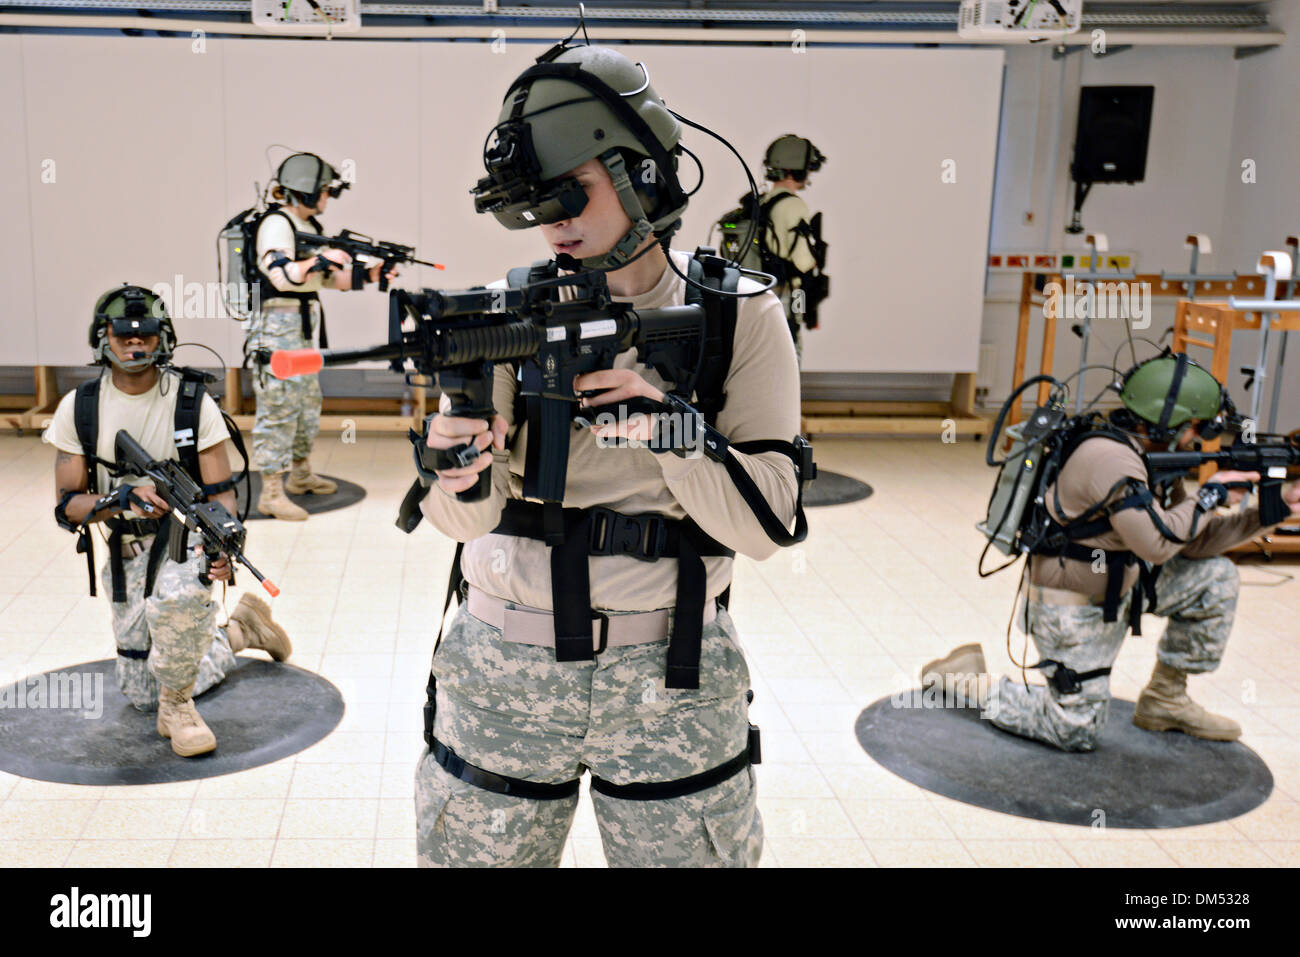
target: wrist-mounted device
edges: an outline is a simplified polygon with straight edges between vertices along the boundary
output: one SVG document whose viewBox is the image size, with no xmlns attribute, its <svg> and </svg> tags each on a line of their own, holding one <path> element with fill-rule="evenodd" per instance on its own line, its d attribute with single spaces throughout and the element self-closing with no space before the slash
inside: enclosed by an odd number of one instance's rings
<svg viewBox="0 0 1300 957">
<path fill-rule="evenodd" d="M 437 471 L 456 468 L 463 468 L 473 464 L 481 454 L 473 442 L 449 449 L 436 449 L 428 446 L 427 441 L 432 421 L 436 417 L 437 413 L 425 417 L 422 434 L 408 429 L 408 439 L 412 442 L 416 472 L 423 487 L 430 487 L 438 481 Z"/>
<path fill-rule="evenodd" d="M 653 428 L 649 446 L 657 454 L 671 452 L 681 458 L 694 457 L 701 454 L 718 462 L 726 462 L 729 440 L 705 421 L 705 416 L 680 397 L 672 394 L 666 394 L 659 410 L 652 415 Z"/>
<path fill-rule="evenodd" d="M 1196 510 L 1203 513 L 1211 511 L 1226 503 L 1229 497 L 1229 491 L 1226 485 L 1220 482 L 1207 482 L 1200 487 L 1197 494 L 1197 503 Z"/>
</svg>

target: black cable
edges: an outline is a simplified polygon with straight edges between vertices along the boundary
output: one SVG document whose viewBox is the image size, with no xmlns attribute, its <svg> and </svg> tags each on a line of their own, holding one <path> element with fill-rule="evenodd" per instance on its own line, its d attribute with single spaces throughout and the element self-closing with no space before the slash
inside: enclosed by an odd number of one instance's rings
<svg viewBox="0 0 1300 957">
<path fill-rule="evenodd" d="M 1074 379 L 1079 377 L 1088 371 L 1095 370 L 1107 370 L 1115 373 L 1115 369 L 1113 365 L 1089 364 L 1082 367 L 1064 380 L 1061 380 L 1061 385 L 1068 389 L 1069 383 Z"/>
<path fill-rule="evenodd" d="M 689 192 L 682 191 L 687 198 L 694 196 L 702 186 L 704 181 L 704 168 L 702 163 L 698 156 L 683 145 L 679 143 L 678 148 L 683 152 L 690 156 L 696 164 L 699 171 L 699 180 L 696 187 Z M 680 187 L 680 178 L 679 180 L 679 189 Z"/>
<path fill-rule="evenodd" d="M 759 218 L 760 197 L 757 185 L 748 166 L 741 155 L 731 143 L 719 134 L 670 109 L 669 113 L 683 123 L 712 137 L 724 145 L 737 159 L 745 173 L 755 205 L 756 215 L 752 218 L 744 240 L 739 249 L 746 252 L 754 240 Z M 682 275 L 670 261 L 670 266 L 677 275 L 688 283 L 706 291 L 738 298 L 748 298 L 776 288 L 777 279 L 759 271 L 746 269 L 740 265 L 741 251 L 739 259 L 729 261 L 729 264 L 751 278 L 759 276 L 769 276 L 771 281 L 766 283 L 762 289 L 752 293 L 723 293 L 717 290 L 710 290 Z M 763 284 L 764 280 L 755 279 Z M 701 163 L 701 173 L 703 176 L 703 168 Z"/>
<path fill-rule="evenodd" d="M 1001 467 L 1010 459 L 994 460 L 993 451 L 997 444 L 1006 418 L 1013 404 L 1026 389 L 1040 382 L 1050 382 L 1060 386 L 1060 382 L 1050 375 L 1037 375 L 1027 380 L 1016 387 L 1008 398 L 1003 404 L 995 421 L 986 450 L 986 464 L 992 467 Z"/>
<path fill-rule="evenodd" d="M 1134 341 L 1143 341 L 1153 346 L 1159 352 L 1161 349 L 1159 342 L 1144 336 L 1136 337 L 1132 337 L 1130 329 L 1129 341 L 1120 343 L 1120 344 L 1113 353 L 1112 360 L 1112 367 L 1114 367 L 1118 357 L 1118 353 L 1126 344 L 1131 346 Z M 1138 365 L 1134 352 L 1133 356 L 1134 362 L 1134 366 Z M 1170 330 L 1160 337 L 1162 339 L 1173 330 Z"/>
<path fill-rule="evenodd" d="M 176 345 L 173 349 L 173 353 L 180 348 L 187 346 L 201 348 L 206 350 L 216 357 L 222 368 L 223 380 L 228 371 L 228 367 L 221 355 L 210 347 L 204 344 L 196 342 L 183 342 Z"/>
</svg>

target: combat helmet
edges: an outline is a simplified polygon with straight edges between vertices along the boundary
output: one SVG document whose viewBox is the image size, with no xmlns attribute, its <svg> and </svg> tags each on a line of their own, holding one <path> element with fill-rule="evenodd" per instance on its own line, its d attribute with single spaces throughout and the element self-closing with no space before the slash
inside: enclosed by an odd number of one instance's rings
<svg viewBox="0 0 1300 957">
<path fill-rule="evenodd" d="M 1141 362 L 1125 375 L 1119 389 L 1121 401 L 1131 416 L 1146 423 L 1148 435 L 1157 442 L 1172 442 L 1187 423 L 1195 419 L 1203 423 L 1199 431 L 1203 437 L 1211 437 L 1221 431 L 1223 414 L 1229 406 L 1224 389 L 1211 373 L 1189 358 L 1185 353 L 1167 354 Z"/>
<path fill-rule="evenodd" d="M 808 173 L 818 171 L 827 158 L 810 140 L 793 134 L 786 134 L 773 141 L 769 146 L 764 157 L 765 176 L 769 181 L 783 180 L 788 175 L 799 181 L 803 181 Z"/>
<path fill-rule="evenodd" d="M 485 144 L 484 163 L 487 173 L 474 188 L 476 212 L 490 212 L 507 228 L 519 230 L 579 216 L 588 202 L 584 189 L 567 173 L 583 163 L 598 157 L 609 172 L 621 205 L 634 225 L 608 253 L 575 261 L 583 269 L 609 269 L 624 265 L 651 231 L 665 245 L 680 225 L 688 200 L 676 176 L 682 126 L 650 84 L 647 69 L 611 48 L 559 44 L 513 81 L 505 96 L 501 113 Z"/>
<path fill-rule="evenodd" d="M 142 287 L 124 283 L 105 292 L 96 301 L 89 330 L 89 344 L 94 351 L 94 363 L 102 365 L 113 364 L 127 372 L 138 372 L 153 364 L 164 365 L 169 361 L 176 347 L 176 334 L 165 304 L 160 297 Z M 108 342 L 108 333 L 111 326 L 115 336 L 124 337 L 134 333 L 144 337 L 158 335 L 159 343 L 155 350 L 148 354 L 137 353 L 134 358 L 123 362 L 112 352 Z"/>
<path fill-rule="evenodd" d="M 322 189 L 326 190 L 335 199 L 352 184 L 345 181 L 334 167 L 315 154 L 304 152 L 299 152 L 291 155 L 282 162 L 276 171 L 275 180 L 280 186 L 294 194 L 306 207 L 317 207 Z"/>
</svg>

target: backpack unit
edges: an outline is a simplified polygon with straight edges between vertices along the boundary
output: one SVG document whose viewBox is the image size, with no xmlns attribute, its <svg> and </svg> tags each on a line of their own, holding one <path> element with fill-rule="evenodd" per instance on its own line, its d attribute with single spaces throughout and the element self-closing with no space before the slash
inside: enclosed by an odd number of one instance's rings
<svg viewBox="0 0 1300 957">
<path fill-rule="evenodd" d="M 792 263 L 778 254 L 779 242 L 771 221 L 772 210 L 782 199 L 796 195 L 789 192 L 778 192 L 759 201 L 750 193 L 741 197 L 739 206 L 725 214 L 714 226 L 721 234 L 719 248 L 721 257 L 739 264 L 742 268 L 760 271 L 776 277 L 778 286 L 786 286 L 798 279 L 799 286 L 790 295 L 799 297 L 796 304 L 792 297 L 792 311 L 798 315 L 808 329 L 818 328 L 817 306 L 829 295 L 829 277 L 824 274 L 827 246 L 821 237 L 822 215 L 819 211 L 809 221 L 800 223 L 795 230 L 796 238 L 804 238 L 816 264 L 808 272 L 799 272 Z"/>
<path fill-rule="evenodd" d="M 795 195 L 786 191 L 760 199 L 749 193 L 741 197 L 739 206 L 725 214 L 714 226 L 720 231 L 719 253 L 723 258 L 737 263 L 743 268 L 764 272 L 775 276 L 780 286 L 796 275 L 791 264 L 776 253 L 778 246 L 771 222 L 771 210 L 780 200 Z"/>
<path fill-rule="evenodd" d="M 304 340 L 311 340 L 310 302 L 319 302 L 319 293 L 284 291 L 276 289 L 259 266 L 257 254 L 257 232 L 267 216 L 282 215 L 296 231 L 296 226 L 279 203 L 273 203 L 263 210 L 255 206 L 241 211 L 224 225 L 218 235 L 217 246 L 218 272 L 222 287 L 224 304 L 232 317 L 241 321 L 252 319 L 262 303 L 274 298 L 298 299 L 302 315 Z M 320 348 L 329 348 L 322 308 L 320 328 Z M 307 221 L 319 232 L 325 232 L 321 223 L 313 216 Z M 257 300 L 252 297 L 252 289 L 257 289 Z M 249 357 L 246 350 L 245 365 Z"/>
<path fill-rule="evenodd" d="M 1135 635 L 1139 635 L 1144 598 L 1153 607 L 1159 566 L 1147 566 L 1131 550 L 1088 547 L 1079 543 L 1110 531 L 1112 514 L 1132 508 L 1145 508 L 1162 535 L 1174 541 L 1183 541 L 1172 534 L 1154 511 L 1154 495 L 1146 484 L 1123 478 L 1099 501 L 1072 519 L 1065 516 L 1055 484 L 1071 454 L 1083 441 L 1101 437 L 1132 447 L 1127 434 L 1109 425 L 1098 413 L 1069 417 L 1058 396 L 1036 410 L 1023 425 L 1002 429 L 1008 411 L 1024 390 L 1040 381 L 1057 382 L 1049 377 L 1037 376 L 1019 386 L 1003 406 L 991 432 L 985 462 L 999 470 L 985 520 L 976 526 L 988 540 L 980 556 L 978 571 L 985 578 L 1014 564 L 1024 554 L 1092 562 L 1104 560 L 1107 578 L 1102 620 L 1116 621 L 1126 569 L 1137 562 L 1141 566 L 1128 621 Z M 982 565 L 990 547 L 1012 557 L 1008 562 L 986 571 Z M 995 459 L 995 447 L 1003 434 L 1012 440 L 1006 458 Z M 1048 507 L 1048 489 L 1055 491 L 1053 510 L 1066 521 L 1058 521 Z M 1109 501 L 1122 490 L 1128 493 L 1115 502 Z"/>
</svg>

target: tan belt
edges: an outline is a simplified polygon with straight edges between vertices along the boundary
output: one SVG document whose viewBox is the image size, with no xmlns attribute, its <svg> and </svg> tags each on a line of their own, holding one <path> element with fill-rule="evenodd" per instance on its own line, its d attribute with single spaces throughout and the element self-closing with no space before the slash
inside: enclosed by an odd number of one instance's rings
<svg viewBox="0 0 1300 957">
<path fill-rule="evenodd" d="M 134 538 L 122 541 L 122 553 L 124 559 L 132 559 L 139 556 L 149 549 L 150 544 L 153 540 L 153 536 L 145 538 Z"/>
<path fill-rule="evenodd" d="M 1043 586 L 1030 585 L 1028 594 L 1030 600 L 1049 605 L 1091 606 L 1100 606 L 1104 604 L 1104 597 L 1095 597 L 1079 592 Z"/>
<path fill-rule="evenodd" d="M 501 631 L 504 640 L 516 643 L 555 647 L 554 617 L 551 612 L 517 604 L 490 595 L 470 585 L 466 607 L 470 615 Z M 604 647 L 622 647 L 664 640 L 669 637 L 670 610 L 662 610 L 606 616 L 595 620 L 592 628 L 593 650 L 599 651 Z M 716 618 L 717 608 L 715 600 L 706 603 L 702 624 L 707 625 Z M 602 644 L 602 627 L 606 631 Z"/>
</svg>

